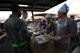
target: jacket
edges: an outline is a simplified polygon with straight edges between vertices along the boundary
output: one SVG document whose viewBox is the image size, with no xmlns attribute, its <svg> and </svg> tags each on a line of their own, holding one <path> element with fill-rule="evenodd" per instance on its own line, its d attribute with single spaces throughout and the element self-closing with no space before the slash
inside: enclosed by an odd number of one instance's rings
<svg viewBox="0 0 80 53">
<path fill-rule="evenodd" d="M 20 18 L 13 14 L 11 14 L 9 18 L 5 21 L 4 25 L 4 29 L 5 31 L 12 41 L 13 42 L 15 43 L 18 42 L 25 40 L 29 40 L 31 38 L 28 37 L 27 28 L 27 27 L 23 20 L 20 19 Z"/>
</svg>

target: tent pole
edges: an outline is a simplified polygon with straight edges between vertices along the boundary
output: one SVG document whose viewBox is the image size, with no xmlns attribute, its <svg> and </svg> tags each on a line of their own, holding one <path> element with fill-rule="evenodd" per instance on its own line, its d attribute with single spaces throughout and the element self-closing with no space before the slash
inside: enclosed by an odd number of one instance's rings
<svg viewBox="0 0 80 53">
<path fill-rule="evenodd" d="M 32 21 L 34 21 L 34 17 L 33 10 L 33 6 L 31 10 L 32 16 Z"/>
</svg>

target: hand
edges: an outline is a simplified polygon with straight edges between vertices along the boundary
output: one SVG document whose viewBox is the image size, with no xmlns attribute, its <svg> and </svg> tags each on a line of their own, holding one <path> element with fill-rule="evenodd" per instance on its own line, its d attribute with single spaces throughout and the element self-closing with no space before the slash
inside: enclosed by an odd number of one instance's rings
<svg viewBox="0 0 80 53">
<path fill-rule="evenodd" d="M 49 35 L 47 35 L 48 39 L 54 40 L 53 39 L 55 38 L 53 36 Z"/>
<path fill-rule="evenodd" d="M 55 36 L 54 39 L 57 40 L 61 40 L 62 39 L 61 36 Z"/>
<path fill-rule="evenodd" d="M 8 35 L 5 33 L 0 36 L 0 40 L 4 37 Z"/>
</svg>

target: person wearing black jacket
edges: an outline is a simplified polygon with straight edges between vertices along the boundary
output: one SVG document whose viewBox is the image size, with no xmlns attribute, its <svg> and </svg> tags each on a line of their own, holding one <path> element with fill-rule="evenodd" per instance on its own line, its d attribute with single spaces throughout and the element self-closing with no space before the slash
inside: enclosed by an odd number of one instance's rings
<svg viewBox="0 0 80 53">
<path fill-rule="evenodd" d="M 12 4 L 11 7 L 12 13 L 6 21 L 5 20 L 4 26 L 5 34 L 6 32 L 9 37 L 12 43 L 11 42 L 12 46 L 13 47 L 14 47 L 14 52 L 17 53 L 29 53 L 29 48 L 28 50 L 29 46 L 29 42 L 30 38 L 28 35 L 27 31 L 27 27 L 23 20 L 22 21 L 19 17 L 21 16 L 21 11 L 20 7 L 16 4 Z M 15 48 L 14 44 L 15 45 L 17 46 Z"/>
</svg>

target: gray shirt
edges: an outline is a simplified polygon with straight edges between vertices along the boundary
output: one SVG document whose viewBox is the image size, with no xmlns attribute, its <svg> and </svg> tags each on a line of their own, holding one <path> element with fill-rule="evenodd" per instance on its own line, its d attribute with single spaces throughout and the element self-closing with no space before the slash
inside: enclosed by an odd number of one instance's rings
<svg viewBox="0 0 80 53">
<path fill-rule="evenodd" d="M 56 36 L 64 36 L 68 34 L 72 34 L 76 35 L 77 33 L 77 26 L 76 21 L 72 20 L 74 19 L 68 18 L 64 20 L 58 20 L 56 23 Z M 58 41 L 62 43 L 64 44 L 67 44 L 68 43 L 68 39 L 65 39 Z"/>
</svg>

